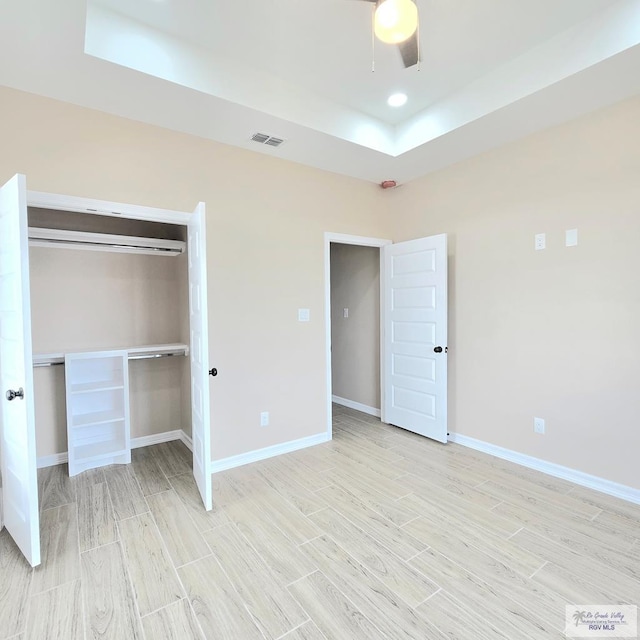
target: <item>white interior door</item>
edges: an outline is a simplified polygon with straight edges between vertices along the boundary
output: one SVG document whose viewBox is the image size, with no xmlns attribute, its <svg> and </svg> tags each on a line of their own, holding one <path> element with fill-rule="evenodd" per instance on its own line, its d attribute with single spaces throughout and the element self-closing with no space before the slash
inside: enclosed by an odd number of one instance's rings
<svg viewBox="0 0 640 640">
<path fill-rule="evenodd" d="M 208 341 L 207 282 L 205 205 L 201 202 L 194 212 L 188 223 L 188 266 L 189 288 L 190 340 L 192 427 L 194 476 L 206 509 L 212 509 L 212 496 L 210 472 L 211 451 L 210 412 L 210 401 L 208 373 L 208 360 L 209 356 Z"/>
<path fill-rule="evenodd" d="M 40 565 L 40 543 L 33 385 L 28 244 L 27 225 L 26 181 L 24 176 L 18 175 L 0 188 L 0 420 L 3 505 L 4 524 L 20 549 L 32 566 Z"/>
<path fill-rule="evenodd" d="M 447 437 L 447 235 L 441 235 L 383 246 L 383 339 L 384 377 L 382 412 L 383 421 L 444 443 Z"/>
</svg>

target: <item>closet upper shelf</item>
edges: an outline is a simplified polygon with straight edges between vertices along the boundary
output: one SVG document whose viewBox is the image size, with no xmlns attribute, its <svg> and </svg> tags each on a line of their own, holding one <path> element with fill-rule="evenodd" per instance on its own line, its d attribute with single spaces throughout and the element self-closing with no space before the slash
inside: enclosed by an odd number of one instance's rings
<svg viewBox="0 0 640 640">
<path fill-rule="evenodd" d="M 140 237 L 89 232 L 35 227 L 28 227 L 29 246 L 54 248 L 75 249 L 156 255 L 175 256 L 184 253 L 186 245 L 185 241 L 145 237 Z"/>
<path fill-rule="evenodd" d="M 159 358 L 173 356 L 189 356 L 189 347 L 185 344 L 162 344 L 160 345 L 150 345 L 138 347 L 126 347 L 117 349 L 127 351 L 128 360 L 138 360 Z M 50 353 L 46 354 L 33 354 L 33 367 L 41 367 L 64 364 L 65 357 L 65 353 Z M 74 353 L 82 353 L 80 352 L 74 351 Z"/>
</svg>

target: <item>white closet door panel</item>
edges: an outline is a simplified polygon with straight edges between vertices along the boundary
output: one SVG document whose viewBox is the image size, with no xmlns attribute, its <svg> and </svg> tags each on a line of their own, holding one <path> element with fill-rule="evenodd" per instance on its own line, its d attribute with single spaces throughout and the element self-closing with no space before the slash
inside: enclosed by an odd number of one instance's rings
<svg viewBox="0 0 640 640">
<path fill-rule="evenodd" d="M 27 228 L 26 177 L 18 175 L 0 188 L 0 420 L 3 505 L 4 524 L 20 549 L 32 566 L 40 565 L 40 545 L 33 384 L 28 244 Z M 18 392 L 17 397 L 10 392 Z"/>
<path fill-rule="evenodd" d="M 188 224 L 188 266 L 189 288 L 190 343 L 192 426 L 193 456 L 193 473 L 206 509 L 212 509 L 212 494 L 210 472 L 211 450 L 210 405 L 208 363 L 209 354 L 208 339 L 207 275 L 206 244 L 205 205 L 201 202 L 194 212 Z"/>
</svg>

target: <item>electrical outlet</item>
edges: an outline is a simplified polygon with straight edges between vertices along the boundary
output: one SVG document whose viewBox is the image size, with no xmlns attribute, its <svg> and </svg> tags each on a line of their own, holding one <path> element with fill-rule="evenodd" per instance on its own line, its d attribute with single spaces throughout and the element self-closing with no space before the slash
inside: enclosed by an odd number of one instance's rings
<svg viewBox="0 0 640 640">
<path fill-rule="evenodd" d="M 538 434 L 545 434 L 545 420 L 541 418 L 535 417 L 534 418 L 534 432 Z"/>
<path fill-rule="evenodd" d="M 260 415 L 260 426 L 264 427 L 269 425 L 269 412 L 265 411 L 262 411 Z"/>
<path fill-rule="evenodd" d="M 535 235 L 535 250 L 544 250 L 546 247 L 546 234 L 544 233 L 539 233 Z"/>
<path fill-rule="evenodd" d="M 349 309 L 347 308 L 343 308 L 343 318 L 348 318 L 349 316 Z"/>
</svg>

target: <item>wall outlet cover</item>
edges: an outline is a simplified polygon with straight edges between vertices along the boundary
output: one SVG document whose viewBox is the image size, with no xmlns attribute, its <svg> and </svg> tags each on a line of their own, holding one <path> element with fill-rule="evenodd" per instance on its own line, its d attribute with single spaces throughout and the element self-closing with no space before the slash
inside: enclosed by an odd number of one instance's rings
<svg viewBox="0 0 640 640">
<path fill-rule="evenodd" d="M 310 320 L 310 310 L 308 309 L 298 309 L 298 321 L 303 322 L 309 322 Z"/>
<path fill-rule="evenodd" d="M 535 250 L 544 250 L 546 247 L 546 234 L 544 233 L 539 233 L 535 235 L 534 246 L 535 246 Z"/>
<path fill-rule="evenodd" d="M 260 413 L 260 425 L 264 427 L 269 425 L 269 412 L 265 411 Z"/>
<path fill-rule="evenodd" d="M 544 434 L 545 432 L 545 420 L 541 418 L 535 417 L 534 418 L 534 432 L 540 434 Z"/>
</svg>

